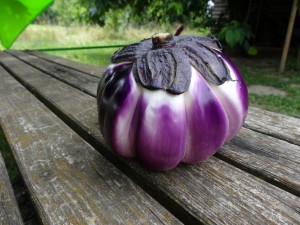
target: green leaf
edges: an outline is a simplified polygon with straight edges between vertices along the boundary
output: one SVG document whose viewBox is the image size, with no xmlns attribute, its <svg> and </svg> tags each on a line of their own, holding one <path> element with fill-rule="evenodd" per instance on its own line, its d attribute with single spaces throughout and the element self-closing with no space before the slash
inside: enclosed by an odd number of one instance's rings
<svg viewBox="0 0 300 225">
<path fill-rule="evenodd" d="M 257 55 L 258 52 L 256 48 L 254 47 L 249 47 L 247 51 L 247 54 L 253 56 Z"/>
<path fill-rule="evenodd" d="M 29 24 L 43 11 L 54 1 L 52 0 L 0 0 L 0 40 L 2 44 L 5 48 L 10 48 L 13 43 L 16 39 Z"/>
<path fill-rule="evenodd" d="M 240 38 L 240 34 L 237 29 L 231 29 L 227 31 L 226 36 L 226 42 L 228 43 L 230 47 L 234 47 L 238 42 Z"/>
<path fill-rule="evenodd" d="M 218 32 L 218 37 L 222 40 L 224 40 L 227 32 L 229 28 L 227 27 L 223 27 L 219 33 Z"/>
</svg>

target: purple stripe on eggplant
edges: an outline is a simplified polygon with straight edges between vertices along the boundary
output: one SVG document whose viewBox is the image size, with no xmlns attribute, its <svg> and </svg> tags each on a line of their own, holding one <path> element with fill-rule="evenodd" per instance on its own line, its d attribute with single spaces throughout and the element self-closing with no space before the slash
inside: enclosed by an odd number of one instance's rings
<svg viewBox="0 0 300 225">
<path fill-rule="evenodd" d="M 173 168 L 179 164 L 184 155 L 185 142 L 186 122 L 184 104 L 184 95 L 173 96 L 161 90 L 151 91 L 144 89 L 140 104 L 140 110 L 139 121 L 137 130 L 136 145 L 137 156 L 142 163 L 148 167 L 157 170 L 167 170 Z"/>
<path fill-rule="evenodd" d="M 183 162 L 194 163 L 205 160 L 219 150 L 222 145 L 224 144 L 228 129 L 228 118 L 222 105 L 211 89 L 209 85 L 195 69 L 192 69 L 192 79 L 189 91 L 185 93 L 186 105 L 185 104 L 187 121 L 186 153 Z"/>
<path fill-rule="evenodd" d="M 124 99 L 120 108 L 115 115 L 113 125 L 113 131 L 112 136 L 113 142 L 112 144 L 116 152 L 120 155 L 126 157 L 135 157 L 135 149 L 134 144 L 136 136 L 136 131 L 137 121 L 139 117 L 138 113 L 139 105 L 139 101 L 141 94 L 141 90 L 137 85 L 134 79 L 132 72 L 127 77 L 125 86 L 127 91 L 124 95 Z"/>
<path fill-rule="evenodd" d="M 104 137 L 109 144 L 112 144 L 113 124 L 114 118 L 120 109 L 128 93 L 128 82 L 126 82 L 130 73 L 133 64 L 121 64 L 123 65 L 118 65 L 110 70 L 107 70 L 108 74 L 106 74 L 100 82 L 98 89 L 98 93 L 100 97 L 98 103 L 99 121 L 100 129 Z M 105 80 L 102 82 L 103 79 Z"/>
</svg>

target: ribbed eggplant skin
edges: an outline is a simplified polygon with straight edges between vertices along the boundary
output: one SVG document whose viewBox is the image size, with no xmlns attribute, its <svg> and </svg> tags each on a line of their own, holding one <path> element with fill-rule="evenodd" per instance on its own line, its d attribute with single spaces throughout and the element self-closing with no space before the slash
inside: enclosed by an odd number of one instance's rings
<svg viewBox="0 0 300 225">
<path fill-rule="evenodd" d="M 246 85 L 241 75 L 229 59 L 220 53 L 221 57 L 229 69 L 232 80 L 227 81 L 221 85 L 216 85 L 209 82 L 195 69 L 191 65 L 192 76 L 188 91 L 177 95 L 171 94 L 163 90 L 149 90 L 136 84 L 132 71 L 132 63 L 126 62 L 110 65 L 106 70 L 99 83 L 97 97 L 100 131 L 107 142 L 118 155 L 125 157 L 137 157 L 140 162 L 147 167 L 154 170 L 168 170 L 177 166 L 180 162 L 191 163 L 197 163 L 205 160 L 217 152 L 223 144 L 231 139 L 238 133 L 246 118 L 248 107 L 248 97 Z"/>
</svg>

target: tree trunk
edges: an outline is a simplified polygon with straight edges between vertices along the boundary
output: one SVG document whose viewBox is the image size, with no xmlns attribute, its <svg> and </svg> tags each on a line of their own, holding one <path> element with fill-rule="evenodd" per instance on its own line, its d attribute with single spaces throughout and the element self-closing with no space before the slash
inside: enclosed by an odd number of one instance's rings
<svg viewBox="0 0 300 225">
<path fill-rule="evenodd" d="M 297 9 L 297 1 L 299 0 L 294 0 L 293 3 L 290 15 L 290 17 L 287 32 L 285 41 L 282 55 L 279 70 L 279 72 L 284 72 L 287 58 L 290 42 L 294 25 Z"/>
</svg>

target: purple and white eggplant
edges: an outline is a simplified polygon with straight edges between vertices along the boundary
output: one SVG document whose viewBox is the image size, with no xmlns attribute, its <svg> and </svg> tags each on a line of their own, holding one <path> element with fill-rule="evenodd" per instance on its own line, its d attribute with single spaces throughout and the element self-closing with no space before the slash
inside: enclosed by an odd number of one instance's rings
<svg viewBox="0 0 300 225">
<path fill-rule="evenodd" d="M 238 133 L 244 122 L 247 114 L 248 104 L 247 90 L 244 80 L 229 59 L 222 54 L 220 45 L 217 40 L 206 37 L 186 36 L 173 36 L 167 33 L 155 34 L 151 39 L 147 39 L 135 44 L 129 45 L 118 51 L 112 57 L 112 64 L 106 70 L 99 83 L 97 96 L 100 130 L 105 139 L 118 155 L 126 157 L 136 157 L 146 166 L 155 170 L 167 170 L 176 167 L 180 162 L 195 163 L 203 161 L 218 151 L 225 142 L 231 139 Z"/>
</svg>

